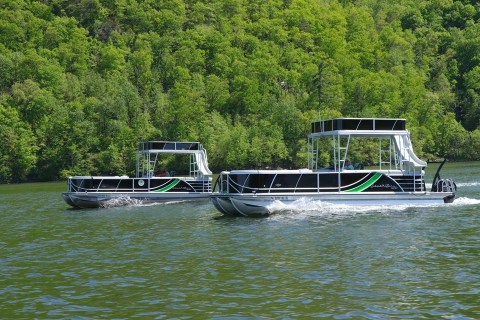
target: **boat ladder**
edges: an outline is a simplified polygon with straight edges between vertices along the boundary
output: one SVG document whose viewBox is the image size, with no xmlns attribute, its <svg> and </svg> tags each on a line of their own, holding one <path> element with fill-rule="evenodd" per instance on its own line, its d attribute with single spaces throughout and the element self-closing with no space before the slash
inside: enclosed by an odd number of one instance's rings
<svg viewBox="0 0 480 320">
<path fill-rule="evenodd" d="M 385 139 L 379 139 L 379 166 L 380 170 L 384 169 L 384 167 L 388 168 L 390 171 L 392 168 L 392 149 L 394 150 L 393 144 L 391 139 L 389 137 L 388 141 L 389 141 L 388 147 L 384 148 L 385 147 L 381 143 L 385 141 Z"/>
<path fill-rule="evenodd" d="M 318 159 L 319 145 L 319 141 L 318 139 L 314 139 L 309 137 L 308 140 L 308 168 L 314 171 L 318 169 Z"/>
<path fill-rule="evenodd" d="M 197 163 L 196 158 L 194 154 L 191 154 L 190 161 L 190 176 L 197 178 L 199 173 L 199 171 L 198 167 L 199 167 Z"/>
<path fill-rule="evenodd" d="M 455 192 L 456 190 L 456 185 L 453 180 L 449 179 L 442 179 L 438 180 L 435 186 L 435 191 L 438 192 Z"/>
<path fill-rule="evenodd" d="M 153 160 L 152 159 L 149 154 L 148 157 L 148 173 L 150 177 L 154 176 L 155 168 L 155 166 L 157 162 L 158 157 L 158 153 L 155 153 L 155 156 Z"/>
<path fill-rule="evenodd" d="M 335 170 L 341 171 L 345 168 L 344 167 L 347 157 L 350 140 L 351 136 L 349 134 L 347 137 L 345 145 L 342 145 L 341 137 L 342 136 L 338 135 L 337 136 L 333 135 L 333 146 L 334 150 L 333 155 L 334 153 L 334 166 Z"/>
</svg>

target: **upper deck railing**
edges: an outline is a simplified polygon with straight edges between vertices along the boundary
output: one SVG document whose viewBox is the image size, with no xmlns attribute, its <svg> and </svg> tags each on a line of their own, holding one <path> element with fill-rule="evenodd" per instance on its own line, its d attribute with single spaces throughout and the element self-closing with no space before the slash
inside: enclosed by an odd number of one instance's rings
<svg viewBox="0 0 480 320">
<path fill-rule="evenodd" d="M 311 134 L 326 134 L 341 131 L 346 131 L 361 132 L 365 134 L 370 134 L 390 132 L 393 134 L 400 131 L 406 131 L 406 120 L 393 118 L 384 119 L 374 118 L 337 118 L 333 119 L 321 120 L 312 123 Z"/>
<path fill-rule="evenodd" d="M 197 142 L 157 141 L 148 141 L 139 143 L 139 148 L 137 152 L 137 160 L 136 177 L 153 177 L 158 160 L 159 154 L 187 154 L 191 155 L 190 162 L 190 175 L 196 177 L 206 175 L 211 175 L 212 173 L 208 167 L 208 161 L 206 152 L 201 143 Z"/>
<path fill-rule="evenodd" d="M 162 141 L 147 141 L 145 142 L 141 142 L 139 146 L 138 152 L 141 153 L 198 153 L 204 150 L 202 146 L 199 142 L 184 142 Z"/>
<path fill-rule="evenodd" d="M 426 163 L 417 157 L 414 153 L 410 138 L 410 134 L 406 128 L 406 120 L 398 118 L 334 118 L 330 119 L 317 121 L 312 123 L 311 133 L 308 137 L 309 156 L 308 161 L 308 168 L 314 170 L 318 170 L 318 164 L 320 144 L 319 140 L 328 137 L 333 137 L 333 153 L 331 159 L 334 167 L 336 171 L 341 172 L 344 168 L 349 152 L 350 139 L 355 137 L 364 138 L 388 139 L 390 143 L 385 149 L 380 140 L 379 149 L 379 156 L 378 161 L 380 168 L 387 167 L 388 169 L 397 168 L 401 170 L 416 170 L 414 168 L 426 167 Z"/>
</svg>

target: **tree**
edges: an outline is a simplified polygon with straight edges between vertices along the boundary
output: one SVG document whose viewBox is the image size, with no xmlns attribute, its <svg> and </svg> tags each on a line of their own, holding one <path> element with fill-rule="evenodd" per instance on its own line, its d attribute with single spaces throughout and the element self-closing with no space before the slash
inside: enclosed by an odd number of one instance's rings
<svg viewBox="0 0 480 320">
<path fill-rule="evenodd" d="M 21 178 L 54 179 L 68 175 L 133 171 L 133 151 L 141 139 L 177 139 L 200 140 L 208 148 L 212 168 L 297 167 L 306 165 L 306 137 L 312 121 L 327 117 L 401 117 L 407 119 L 418 153 L 434 158 L 444 153 L 456 159 L 479 159 L 478 154 L 468 149 L 479 144 L 480 106 L 480 29 L 479 25 L 480 7 L 471 1 L 438 0 L 400 1 L 359 0 L 355 1 L 191 0 L 125 0 L 31 1 L 6 1 L 0 9 L 0 90 L 3 118 L 19 130 L 13 134 L 10 128 L 0 134 L 12 136 L 19 150 L 22 145 L 17 141 L 33 141 L 36 147 L 30 150 Z M 3 177 L 10 179 L 14 164 L 3 155 Z M 452 133 L 442 132 L 444 123 Z M 366 154 L 374 149 L 366 143 Z"/>
<path fill-rule="evenodd" d="M 279 162 L 287 157 L 287 150 L 283 140 L 282 130 L 277 126 L 272 124 L 266 120 L 260 120 L 250 126 L 250 132 L 248 157 L 248 161 L 246 164 L 250 167 L 259 168 L 269 167 L 271 166 L 276 167 L 281 163 Z"/>
<path fill-rule="evenodd" d="M 465 124 L 466 128 L 472 130 L 476 129 L 480 127 L 480 66 L 476 66 L 471 70 L 464 75 L 464 83 L 466 90 L 466 98 L 467 102 L 464 107 L 465 117 Z"/>
<path fill-rule="evenodd" d="M 35 166 L 37 158 L 36 155 L 37 148 L 34 134 L 29 128 L 29 126 L 21 120 L 17 110 L 7 106 L 0 101 L 0 140 L 3 143 L 0 143 L 0 183 L 18 182 L 26 179 L 31 171 Z"/>
</svg>

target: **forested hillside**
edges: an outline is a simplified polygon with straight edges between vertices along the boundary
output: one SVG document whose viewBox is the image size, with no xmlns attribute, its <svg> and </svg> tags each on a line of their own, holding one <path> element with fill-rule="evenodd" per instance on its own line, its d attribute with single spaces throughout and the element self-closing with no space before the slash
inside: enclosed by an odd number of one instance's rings
<svg viewBox="0 0 480 320">
<path fill-rule="evenodd" d="M 208 151 L 210 165 L 216 172 L 220 169 L 272 167 L 304 167 L 306 163 L 306 138 L 312 121 L 328 117 L 402 117 L 407 119 L 417 153 L 425 160 L 446 157 L 456 160 L 480 160 L 480 5 L 479 1 L 427 0 L 227 0 L 191 1 L 171 0 L 0 0 L 0 183 L 33 179 L 58 179 L 74 174 L 131 174 L 134 170 L 134 151 L 141 140 L 185 140 L 202 142 Z"/>
</svg>

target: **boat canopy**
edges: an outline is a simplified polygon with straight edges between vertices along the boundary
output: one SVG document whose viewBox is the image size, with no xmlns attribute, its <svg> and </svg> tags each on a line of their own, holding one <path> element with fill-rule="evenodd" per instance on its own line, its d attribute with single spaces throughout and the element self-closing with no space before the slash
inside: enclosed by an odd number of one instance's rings
<svg viewBox="0 0 480 320">
<path fill-rule="evenodd" d="M 191 154 L 190 171 L 190 175 L 195 176 L 201 175 L 202 176 L 213 175 L 208 166 L 207 154 L 201 143 L 197 142 L 186 142 L 164 141 L 148 141 L 139 143 L 139 148 L 137 152 L 137 170 L 136 177 L 147 176 L 152 176 L 157 162 L 158 154 Z"/>
<path fill-rule="evenodd" d="M 402 135 L 408 134 L 406 127 L 406 119 L 389 119 L 367 118 L 336 118 L 334 119 L 321 120 L 312 123 L 312 135 L 331 135 L 335 134 L 354 135 L 367 135 L 371 136 L 386 135 L 390 136 L 395 134 Z"/>
<path fill-rule="evenodd" d="M 318 139 L 325 137 L 332 137 L 334 149 L 334 163 L 335 170 L 342 170 L 347 159 L 348 148 L 351 137 L 357 137 L 387 139 L 391 140 L 391 150 L 380 150 L 379 162 L 381 166 L 386 165 L 403 170 L 407 167 L 424 168 L 427 164 L 416 156 L 413 150 L 409 132 L 406 128 L 406 120 L 399 118 L 332 118 L 334 119 L 321 120 L 312 123 L 312 133 L 308 136 L 310 153 L 309 162 L 309 168 L 318 170 L 316 162 L 318 158 Z M 388 162 L 386 155 L 388 152 Z"/>
<path fill-rule="evenodd" d="M 189 153 L 191 154 L 196 153 L 200 153 L 204 150 L 202 146 L 199 142 L 182 142 L 160 141 L 147 141 L 145 142 L 141 142 L 139 146 L 139 153 Z"/>
</svg>

